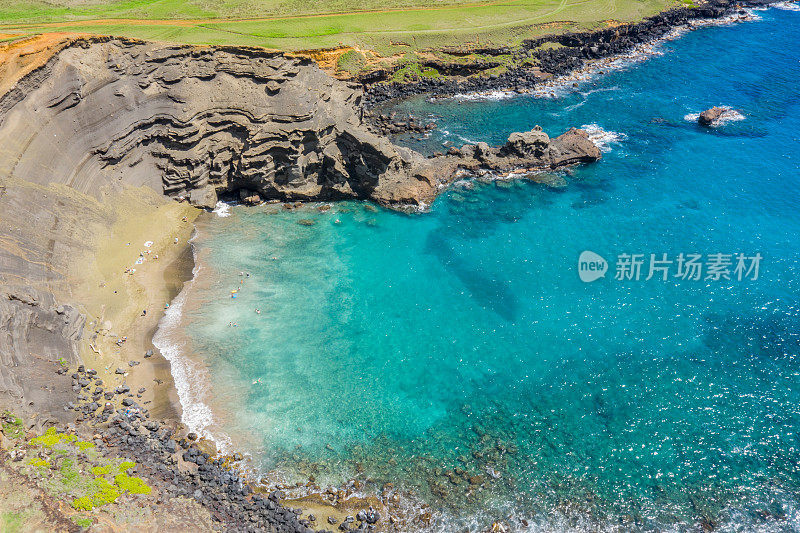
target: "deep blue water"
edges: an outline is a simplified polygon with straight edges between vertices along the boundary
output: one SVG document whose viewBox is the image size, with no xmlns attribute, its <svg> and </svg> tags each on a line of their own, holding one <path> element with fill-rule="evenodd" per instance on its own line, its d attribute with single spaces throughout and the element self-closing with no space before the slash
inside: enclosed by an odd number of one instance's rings
<svg viewBox="0 0 800 533">
<path fill-rule="evenodd" d="M 712 523 L 728 529 L 800 530 L 800 314 L 798 284 L 800 241 L 800 13 L 774 9 L 759 13 L 762 21 L 701 29 L 661 45 L 662 55 L 602 76 L 559 98 L 518 97 L 504 100 L 411 100 L 400 107 L 437 120 L 439 130 L 419 145 L 424 149 L 470 141 L 504 142 L 509 133 L 540 125 L 553 136 L 572 126 L 593 125 L 618 135 L 601 161 L 554 177 L 550 186 L 525 180 L 461 184 L 442 196 L 426 214 L 406 215 L 343 202 L 327 212 L 232 208 L 232 216 L 203 224 L 195 246 L 203 266 L 187 295 L 184 329 L 213 377 L 192 394 L 211 406 L 217 423 L 206 429 L 251 449 L 265 470 L 277 469 L 292 479 L 339 483 L 352 477 L 392 483 L 433 505 L 436 527 L 446 530 L 504 519 L 517 531 L 523 518 L 536 527 L 678 529 Z M 650 253 L 676 260 L 679 254 L 731 254 L 762 255 L 758 279 L 682 280 L 647 278 Z M 731 106 L 746 118 L 708 130 L 683 117 L 715 105 Z M 591 249 L 609 261 L 607 277 L 585 284 L 577 276 L 578 255 Z M 640 281 L 613 279 L 619 254 L 645 254 Z M 465 479 L 480 475 L 480 490 Z"/>
</svg>

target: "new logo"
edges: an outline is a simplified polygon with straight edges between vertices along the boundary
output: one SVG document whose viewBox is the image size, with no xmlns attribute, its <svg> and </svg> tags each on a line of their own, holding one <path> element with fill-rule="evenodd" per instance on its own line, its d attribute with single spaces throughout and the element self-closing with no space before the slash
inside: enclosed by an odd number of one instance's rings
<svg viewBox="0 0 800 533">
<path fill-rule="evenodd" d="M 601 256 L 591 251 L 582 251 L 579 257 L 578 264 L 578 271 L 580 279 L 586 283 L 590 283 L 604 276 L 608 269 L 608 262 Z"/>
</svg>

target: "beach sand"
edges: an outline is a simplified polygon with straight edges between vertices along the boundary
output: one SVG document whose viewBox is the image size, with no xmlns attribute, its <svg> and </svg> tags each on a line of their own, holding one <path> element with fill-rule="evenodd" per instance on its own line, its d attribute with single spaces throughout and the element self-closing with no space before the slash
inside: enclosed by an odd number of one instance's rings
<svg viewBox="0 0 800 533">
<path fill-rule="evenodd" d="M 72 298 L 86 316 L 86 326 L 80 348 L 81 356 L 86 367 L 96 369 L 106 388 L 127 384 L 134 396 L 141 388 L 146 389 L 136 401 L 149 409 L 151 415 L 160 419 L 180 421 L 181 407 L 174 387 L 169 364 L 152 344 L 152 339 L 167 304 L 179 293 L 184 282 L 192 277 L 193 259 L 189 242 L 199 210 L 187 204 L 168 199 L 148 189 L 128 189 L 114 198 L 116 220 L 95 235 L 95 241 L 86 255 L 76 263 L 69 274 L 73 282 Z M 144 357 L 148 350 L 154 351 L 152 357 Z M 115 374 L 117 369 L 124 369 L 125 375 Z M 114 401 L 121 402 L 123 395 L 117 395 Z M 140 364 L 130 367 L 132 361 Z"/>
</svg>

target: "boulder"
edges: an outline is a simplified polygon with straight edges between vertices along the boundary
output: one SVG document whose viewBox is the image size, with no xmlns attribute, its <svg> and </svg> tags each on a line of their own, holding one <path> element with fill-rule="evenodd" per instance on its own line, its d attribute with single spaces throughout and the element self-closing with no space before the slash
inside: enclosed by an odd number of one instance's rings
<svg viewBox="0 0 800 533">
<path fill-rule="evenodd" d="M 501 154 L 512 154 L 518 157 L 533 158 L 542 158 L 547 151 L 550 141 L 550 137 L 542 130 L 540 126 L 536 126 L 531 131 L 525 132 L 516 132 L 511 134 L 506 143 L 501 149 Z"/>
<path fill-rule="evenodd" d="M 707 127 L 713 125 L 721 116 L 726 110 L 725 108 L 715 106 L 700 113 L 698 119 L 698 123 L 703 126 Z"/>
<path fill-rule="evenodd" d="M 596 161 L 601 158 L 601 153 L 598 147 L 590 140 L 587 131 L 580 129 L 572 128 L 551 141 L 549 148 L 549 152 L 551 161 L 551 168 L 555 168 L 580 163 L 586 163 Z"/>
</svg>

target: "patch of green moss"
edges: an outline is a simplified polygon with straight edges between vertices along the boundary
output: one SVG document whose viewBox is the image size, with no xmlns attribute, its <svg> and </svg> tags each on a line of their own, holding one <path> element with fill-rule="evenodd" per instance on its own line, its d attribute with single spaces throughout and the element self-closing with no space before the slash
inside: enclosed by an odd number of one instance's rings
<svg viewBox="0 0 800 533">
<path fill-rule="evenodd" d="M 76 468 L 72 459 L 67 458 L 63 462 L 60 468 L 61 480 L 62 485 L 66 488 L 75 488 L 80 484 L 82 480 L 79 472 Z"/>
<path fill-rule="evenodd" d="M 82 451 L 95 447 L 95 444 L 91 442 L 83 441 L 79 441 L 75 443 L 78 448 Z"/>
<path fill-rule="evenodd" d="M 88 528 L 92 526 L 94 522 L 92 518 L 87 517 L 73 516 L 72 519 L 73 522 L 80 527 L 84 528 Z"/>
<path fill-rule="evenodd" d="M 417 80 L 422 76 L 422 70 L 419 63 L 415 62 L 409 62 L 395 72 L 392 77 L 393 81 L 402 83 Z"/>
<path fill-rule="evenodd" d="M 93 508 L 93 500 L 89 497 L 81 497 L 73 500 L 71 505 L 74 509 L 84 511 L 91 511 Z"/>
<path fill-rule="evenodd" d="M 430 78 L 436 78 L 440 77 L 440 74 L 435 68 L 431 67 L 426 67 L 421 69 L 420 75 L 423 77 Z"/>
<path fill-rule="evenodd" d="M 50 464 L 47 460 L 39 458 L 34 458 L 30 460 L 28 464 L 38 467 L 48 467 L 51 465 Z"/>
<path fill-rule="evenodd" d="M 98 476 L 94 480 L 90 486 L 91 495 L 80 497 L 73 500 L 71 506 L 77 510 L 87 511 L 113 503 L 125 492 L 132 494 L 149 494 L 152 490 L 141 478 L 129 476 L 125 471 L 134 467 L 135 463 L 131 461 L 123 461 L 117 468 L 121 472 L 116 474 L 112 483 L 103 476 L 113 471 L 113 465 L 92 467 L 92 473 Z"/>
<path fill-rule="evenodd" d="M 11 533 L 16 533 L 24 531 L 22 528 L 25 517 L 23 512 L 13 512 L 8 511 L 4 512 L 0 512 L 0 531 Z"/>
<path fill-rule="evenodd" d="M 22 420 L 19 418 L 14 416 L 8 412 L 4 412 L 2 415 L 3 420 L 2 427 L 2 431 L 5 436 L 11 439 L 19 439 L 24 437 L 24 428 Z"/>
<path fill-rule="evenodd" d="M 50 448 L 63 441 L 66 442 L 71 442 L 76 440 L 76 436 L 57 432 L 56 427 L 51 427 L 46 430 L 44 435 L 32 438 L 29 442 L 30 445 L 41 445 Z"/>
<path fill-rule="evenodd" d="M 72 507 L 77 510 L 89 511 L 95 508 L 115 502 L 121 494 L 117 487 L 110 483 L 104 478 L 100 477 L 95 479 L 93 483 L 94 493 L 90 496 L 79 497 L 73 500 Z"/>
<path fill-rule="evenodd" d="M 131 477 L 124 473 L 119 473 L 115 478 L 115 483 L 118 488 L 123 491 L 126 491 L 133 494 L 149 494 L 152 489 L 138 477 Z"/>
<path fill-rule="evenodd" d="M 111 473 L 113 465 L 108 465 L 104 466 L 96 466 L 91 468 L 92 474 L 96 476 L 102 476 Z"/>
<path fill-rule="evenodd" d="M 119 489 L 104 478 L 97 478 L 95 481 L 96 492 L 91 497 L 92 503 L 94 507 L 98 507 L 116 502 L 121 493 Z"/>
<path fill-rule="evenodd" d="M 337 60 L 337 70 L 347 72 L 354 75 L 357 74 L 365 68 L 366 64 L 366 58 L 363 53 L 353 50 L 351 50 L 341 55 Z"/>
</svg>

